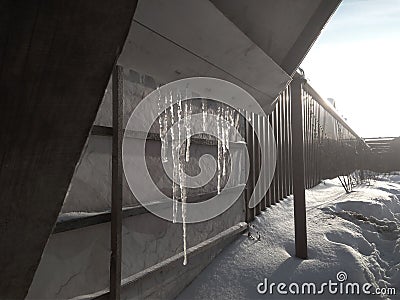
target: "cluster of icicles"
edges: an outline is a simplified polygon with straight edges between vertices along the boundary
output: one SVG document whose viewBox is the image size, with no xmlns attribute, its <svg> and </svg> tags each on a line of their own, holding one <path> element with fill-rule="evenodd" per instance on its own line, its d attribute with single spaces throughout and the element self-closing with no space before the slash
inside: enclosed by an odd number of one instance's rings
<svg viewBox="0 0 400 300">
<path fill-rule="evenodd" d="M 173 208 L 173 223 L 177 222 L 178 212 L 178 199 L 180 199 L 182 209 L 181 213 L 183 233 L 183 246 L 184 258 L 183 265 L 187 264 L 186 218 L 187 216 L 186 207 L 187 197 L 185 165 L 189 163 L 190 157 L 190 152 L 192 128 L 191 120 L 193 112 L 191 100 L 182 101 L 182 96 L 178 93 L 178 104 L 174 105 L 174 98 L 172 93 L 162 98 L 160 94 L 158 106 L 160 109 L 162 100 L 167 109 L 160 114 L 158 119 L 161 143 L 161 159 L 163 163 L 167 162 L 172 159 L 173 170 L 172 175 L 173 187 L 172 185 Z M 239 114 L 232 109 L 226 106 L 218 106 L 216 114 L 217 124 L 207 124 L 207 118 L 208 110 L 206 100 L 201 100 L 202 128 L 203 133 L 207 133 L 210 126 L 217 126 L 217 193 L 221 193 L 222 180 L 227 176 L 227 155 L 229 155 L 229 151 L 230 129 L 235 128 L 235 133 L 239 125 Z M 185 148 L 180 146 L 186 142 Z M 171 126 L 177 122 L 177 126 L 173 127 Z"/>
</svg>

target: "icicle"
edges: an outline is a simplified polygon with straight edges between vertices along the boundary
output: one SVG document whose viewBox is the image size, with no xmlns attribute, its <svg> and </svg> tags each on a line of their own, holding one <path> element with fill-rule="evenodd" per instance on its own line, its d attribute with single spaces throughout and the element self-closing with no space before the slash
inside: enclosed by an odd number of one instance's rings
<svg viewBox="0 0 400 300">
<path fill-rule="evenodd" d="M 221 148 L 222 152 L 222 177 L 225 177 L 226 175 L 226 169 L 225 156 L 226 142 L 227 138 L 226 137 L 226 133 L 227 129 L 225 125 L 226 124 L 226 120 L 225 118 L 226 114 L 226 110 L 222 107 L 221 112 L 221 117 L 222 115 L 221 122 L 221 128 L 222 150 Z"/>
<path fill-rule="evenodd" d="M 182 219 L 183 239 L 183 246 L 184 258 L 183 265 L 186 265 L 187 263 L 187 240 L 186 221 L 186 206 L 187 198 L 186 189 L 184 186 L 181 190 L 182 211 Z"/>
<path fill-rule="evenodd" d="M 223 175 L 225 178 L 226 174 L 226 170 L 227 168 L 226 166 L 227 160 L 227 156 L 229 156 L 230 142 L 230 122 L 231 113 L 229 109 L 230 108 L 226 108 L 225 113 L 226 125 L 224 128 L 225 132 L 224 134 L 225 142 L 224 140 L 223 159 Z"/>
<path fill-rule="evenodd" d="M 236 114 L 235 123 L 234 125 L 235 127 L 237 131 L 239 127 L 240 114 L 238 111 Z"/>
<path fill-rule="evenodd" d="M 225 133 L 226 140 L 225 145 L 226 143 L 226 147 L 227 153 L 230 149 L 230 132 L 231 128 L 233 125 L 233 118 L 232 111 L 233 110 L 229 109 L 226 114 L 226 117 L 228 121 L 227 124 L 226 135 Z"/>
<path fill-rule="evenodd" d="M 234 122 L 233 126 L 234 130 L 234 138 L 233 136 L 234 141 L 238 141 L 237 140 L 239 136 L 239 132 L 238 134 L 239 129 L 240 113 L 240 111 L 234 111 L 233 118 L 234 118 Z"/>
<path fill-rule="evenodd" d="M 173 223 L 176 223 L 177 213 L 177 181 L 179 177 L 179 169 L 178 171 L 179 165 L 179 154 L 177 158 L 176 155 L 176 150 L 175 152 L 176 146 L 176 137 L 174 131 L 174 127 L 175 126 L 171 126 L 171 141 L 172 151 L 173 175 Z M 170 102 L 171 124 L 173 125 L 174 123 L 174 116 L 173 99 L 172 90 L 170 93 Z"/>
<path fill-rule="evenodd" d="M 178 155 L 177 161 L 178 165 L 178 173 L 179 175 L 178 182 L 181 193 L 182 193 L 182 172 L 181 167 L 182 169 L 181 162 L 181 157 L 182 155 L 181 146 L 182 124 L 181 126 L 183 112 L 182 107 L 182 98 L 180 92 L 178 95 L 178 112 L 177 110 L 178 122 L 177 126 L 178 132 L 178 139 L 177 143 L 174 144 L 174 151 L 177 151 Z"/>
<path fill-rule="evenodd" d="M 182 172 L 182 164 L 181 159 L 182 155 L 183 155 L 181 146 L 182 138 L 182 124 L 181 126 L 183 114 L 184 113 L 182 107 L 182 98 L 180 92 L 178 95 L 178 109 L 177 114 L 178 118 L 178 122 L 177 126 L 178 130 L 178 140 L 176 144 L 174 146 L 174 151 L 177 151 L 178 155 L 177 161 L 178 165 L 178 172 L 179 176 L 178 181 L 181 194 L 181 200 L 182 198 L 182 191 L 183 187 L 182 183 L 184 174 L 184 172 Z"/>
<path fill-rule="evenodd" d="M 164 120 L 168 117 L 167 116 L 166 112 L 162 110 L 161 103 L 162 99 L 160 91 L 158 87 L 157 88 L 158 93 L 159 91 L 158 105 L 159 119 L 158 117 L 159 125 L 159 131 L 161 142 L 161 158 L 162 162 L 167 162 L 166 147 L 167 149 L 166 133 L 168 124 Z"/>
<path fill-rule="evenodd" d="M 186 131 L 188 137 L 190 134 L 190 123 L 192 111 L 191 105 L 189 105 L 186 101 L 185 110 L 182 109 L 182 96 L 180 92 L 177 93 L 178 99 L 176 115 L 177 117 L 177 126 L 173 126 L 175 123 L 175 114 L 173 101 L 174 96 L 171 90 L 168 104 L 168 97 L 165 97 L 165 101 L 166 107 L 169 103 L 169 108 L 171 123 L 171 133 L 172 159 L 173 169 L 172 173 L 173 189 L 172 193 L 173 203 L 173 223 L 177 223 L 178 209 L 178 198 L 181 198 L 182 216 L 183 242 L 184 262 L 183 260 L 183 265 L 187 265 L 187 243 L 186 236 L 187 232 L 186 227 L 186 205 L 187 201 L 186 178 L 186 174 L 184 170 L 184 163 L 189 160 L 189 154 L 190 140 L 186 140 L 188 145 L 185 152 L 185 147 L 181 147 L 182 137 L 182 130 Z M 160 132 L 160 136 L 163 143 L 168 143 L 168 139 L 166 136 L 168 125 L 168 109 L 164 114 L 164 118 L 159 117 Z M 167 158 L 166 152 L 162 150 L 162 158 L 165 162 Z M 159 103 L 159 110 L 161 110 L 161 96 L 160 94 Z M 183 115 L 184 113 L 184 125 L 182 126 L 182 121 Z M 180 192 L 180 197 L 178 197 L 178 192 Z"/>
<path fill-rule="evenodd" d="M 221 148 L 221 126 L 220 121 L 221 115 L 221 111 L 220 107 L 218 107 L 217 112 L 217 193 L 220 194 L 221 188 L 221 155 L 222 157 Z"/>
<path fill-rule="evenodd" d="M 182 212 L 181 210 L 182 216 L 182 223 L 183 237 L 182 235 L 183 241 L 183 246 L 184 258 L 183 265 L 187 265 L 187 246 L 186 225 L 186 204 L 187 200 L 186 181 L 186 174 L 183 167 L 184 163 L 180 161 L 180 184 L 181 198 Z M 180 156 L 183 157 L 183 155 Z"/>
<path fill-rule="evenodd" d="M 161 141 L 162 143 L 164 138 L 163 133 L 163 112 L 161 108 L 161 96 L 159 88 L 157 86 L 157 90 L 159 94 L 158 99 L 158 104 L 157 102 L 158 108 L 158 112 L 159 118 L 158 116 L 159 129 L 159 133 Z"/>
<path fill-rule="evenodd" d="M 231 134 L 233 138 L 235 137 L 234 132 L 233 130 L 233 136 L 232 133 L 232 127 L 233 129 L 235 125 L 234 114 L 234 110 L 232 108 L 228 108 L 228 112 L 229 126 L 228 137 L 229 135 L 229 141 L 231 138 Z M 228 151 L 229 149 L 229 142 L 228 144 Z"/>
<path fill-rule="evenodd" d="M 202 129 L 204 133 L 206 130 L 206 117 L 207 113 L 206 104 L 206 100 L 204 99 L 202 99 Z"/>
<path fill-rule="evenodd" d="M 234 113 L 235 113 L 233 109 L 229 108 L 229 122 L 231 127 L 234 127 L 235 126 Z"/>
<path fill-rule="evenodd" d="M 162 135 L 163 133 L 163 139 L 162 141 L 163 145 L 161 154 L 162 160 L 162 162 L 168 162 L 168 158 L 167 151 L 169 143 L 169 140 L 167 136 L 168 126 L 168 109 L 167 111 L 168 103 L 168 98 L 169 97 L 165 96 L 165 108 L 166 108 L 163 114 L 163 130 Z M 161 93 L 160 96 L 161 98 Z"/>
<path fill-rule="evenodd" d="M 179 156 L 178 158 L 179 186 L 180 190 L 182 222 L 183 237 L 183 246 L 184 258 L 183 265 L 187 265 L 187 251 L 186 228 L 186 204 L 187 200 L 186 181 L 186 174 L 184 168 L 184 163 L 183 158 L 185 158 L 185 161 L 188 161 L 188 154 L 189 148 L 186 149 L 186 156 L 183 148 L 181 147 L 182 137 L 182 128 L 181 124 L 182 120 L 182 115 L 184 115 L 184 125 L 183 130 L 185 130 L 187 135 L 190 134 L 190 124 L 191 108 L 188 104 L 188 101 L 185 102 L 185 110 L 182 109 L 182 98 L 179 92 L 178 111 L 178 144 L 173 148 L 178 149 Z M 187 144 L 190 148 L 190 142 L 187 138 Z"/>
<path fill-rule="evenodd" d="M 186 141 L 186 162 L 189 162 L 190 156 L 190 150 L 191 140 L 190 136 L 191 132 L 191 125 L 192 107 L 191 102 L 187 101 L 185 103 L 185 126 L 187 138 Z"/>
</svg>

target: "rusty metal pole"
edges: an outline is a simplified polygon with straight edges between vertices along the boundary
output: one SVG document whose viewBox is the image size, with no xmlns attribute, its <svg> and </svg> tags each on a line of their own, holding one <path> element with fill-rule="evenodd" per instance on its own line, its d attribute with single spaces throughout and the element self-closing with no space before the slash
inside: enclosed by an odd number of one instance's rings
<svg viewBox="0 0 400 300">
<path fill-rule="evenodd" d="M 291 84 L 291 100 L 292 112 L 291 116 L 292 130 L 292 138 L 293 178 L 294 208 L 295 234 L 295 242 L 296 256 L 303 259 L 307 259 L 307 240 L 306 217 L 305 190 L 304 148 L 303 133 L 303 120 L 302 89 L 302 85 L 305 80 L 303 76 L 296 74 L 294 79 Z"/>
<path fill-rule="evenodd" d="M 111 246 L 110 269 L 110 299 L 116 300 L 120 300 L 121 278 L 121 267 L 122 245 L 122 144 L 123 130 L 122 126 L 123 110 L 123 91 L 122 66 L 115 66 L 112 76 L 112 122 L 113 126 L 112 147 L 112 194 L 111 217 Z"/>
</svg>

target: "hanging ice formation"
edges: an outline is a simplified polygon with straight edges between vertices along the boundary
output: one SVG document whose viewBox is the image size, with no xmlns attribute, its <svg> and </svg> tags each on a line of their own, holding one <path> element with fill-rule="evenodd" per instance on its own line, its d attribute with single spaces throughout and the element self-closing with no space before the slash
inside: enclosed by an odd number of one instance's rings
<svg viewBox="0 0 400 300">
<path fill-rule="evenodd" d="M 229 155 L 230 147 L 230 138 L 231 128 L 233 127 L 237 128 L 235 124 L 234 118 L 234 114 L 233 110 L 229 107 L 224 107 L 222 106 L 217 109 L 217 134 L 218 138 L 217 171 L 217 191 L 219 195 L 221 191 L 221 186 L 222 182 L 226 182 L 227 170 L 227 163 Z"/>
<path fill-rule="evenodd" d="M 206 130 L 206 117 L 207 113 L 206 104 L 206 100 L 204 99 L 202 99 L 202 109 L 201 107 L 202 113 L 202 129 L 204 133 Z"/>
<path fill-rule="evenodd" d="M 178 200 L 180 199 L 182 208 L 181 213 L 183 236 L 183 249 L 184 257 L 183 264 L 187 265 L 187 229 L 186 225 L 187 215 L 187 200 L 186 179 L 185 166 L 190 160 L 191 133 L 192 105 L 191 101 L 186 100 L 183 104 L 181 93 L 177 93 L 178 102 L 174 109 L 174 96 L 172 92 L 162 99 L 161 94 L 159 96 L 159 111 L 163 100 L 164 102 L 165 111 L 160 114 L 159 120 L 159 127 L 162 146 L 161 154 L 162 162 L 168 162 L 168 155 L 171 151 L 172 157 L 172 164 L 173 168 L 172 173 L 173 184 L 172 188 L 173 208 L 173 221 L 175 224 L 178 220 Z M 227 153 L 229 156 L 230 142 L 230 132 L 231 128 L 237 129 L 239 124 L 239 115 L 235 111 L 228 107 L 218 106 L 216 120 L 217 118 L 217 188 L 218 194 L 220 194 L 223 180 L 227 174 Z M 207 129 L 206 117 L 207 115 L 207 108 L 206 101 L 203 99 L 201 103 L 202 121 L 202 128 L 205 133 Z M 170 126 L 170 138 L 166 135 Z M 177 126 L 173 126 L 176 120 L 178 122 Z"/>
<path fill-rule="evenodd" d="M 221 149 L 221 124 L 220 120 L 221 116 L 221 109 L 219 106 L 217 109 L 217 193 L 220 194 L 221 186 L 221 160 L 222 156 Z"/>
<path fill-rule="evenodd" d="M 157 88 L 159 95 L 158 104 L 159 116 L 158 120 L 159 124 L 159 130 L 162 148 L 161 146 L 161 159 L 163 163 L 168 162 L 168 157 L 167 153 L 168 149 L 168 140 L 166 134 L 167 134 L 168 126 L 168 114 L 166 109 L 166 111 L 162 111 L 161 106 L 161 102 L 164 101 L 165 107 L 168 107 L 168 99 L 166 96 L 163 100 L 159 88 Z"/>
<path fill-rule="evenodd" d="M 191 130 L 191 125 L 192 107 L 191 102 L 187 101 L 185 103 L 185 123 L 186 137 L 187 135 L 186 142 L 186 158 L 185 156 L 186 162 L 189 162 L 190 154 L 191 136 L 190 138 Z"/>
<path fill-rule="evenodd" d="M 159 127 L 161 143 L 161 156 L 162 162 L 168 162 L 169 145 L 171 146 L 172 166 L 172 189 L 173 211 L 172 215 L 173 223 L 178 222 L 178 201 L 180 197 L 182 210 L 181 212 L 183 235 L 183 246 L 184 258 L 183 265 L 187 264 L 186 218 L 186 204 L 187 200 L 186 181 L 186 174 L 184 168 L 184 164 L 190 160 L 190 141 L 192 108 L 190 103 L 186 101 L 183 109 L 182 100 L 182 96 L 179 92 L 177 95 L 178 99 L 178 103 L 176 111 L 174 109 L 174 95 L 171 91 L 168 98 L 168 95 L 164 98 L 166 110 L 160 114 L 159 121 Z M 186 136 L 186 147 L 181 147 L 183 140 L 183 130 L 185 130 Z M 159 96 L 159 110 L 161 110 L 161 93 Z M 167 135 L 169 123 L 170 125 L 170 139 Z M 177 126 L 173 126 L 176 120 L 177 122 Z"/>
<path fill-rule="evenodd" d="M 178 117 L 178 122 L 177 126 L 178 130 L 178 136 L 177 143 L 174 143 L 174 147 L 173 152 L 176 152 L 175 149 L 178 149 L 178 154 L 177 160 L 174 164 L 174 168 L 178 175 L 178 181 L 180 193 L 181 205 L 182 231 L 183 229 L 183 246 L 184 258 L 183 265 L 187 265 L 187 250 L 186 227 L 186 202 L 187 198 L 186 189 L 186 174 L 184 169 L 184 165 L 185 161 L 189 161 L 189 153 L 188 153 L 190 145 L 188 141 L 189 138 L 186 139 L 187 146 L 185 155 L 185 148 L 181 147 L 182 143 L 182 131 L 185 130 L 186 132 L 186 136 L 189 136 L 190 132 L 189 114 L 191 117 L 191 110 L 186 100 L 185 105 L 185 109 L 182 108 L 182 97 L 180 93 L 178 95 L 178 109 L 177 113 Z M 183 123 L 184 123 L 182 128 L 182 115 L 183 117 Z"/>
<path fill-rule="evenodd" d="M 169 108 L 170 112 L 171 124 L 170 132 L 171 138 L 171 147 L 173 170 L 172 178 L 172 182 L 173 188 L 172 186 L 173 206 L 173 223 L 176 223 L 177 219 L 177 206 L 178 182 L 179 176 L 178 172 L 178 168 L 179 164 L 178 161 L 179 157 L 174 149 L 176 149 L 176 139 L 175 128 L 176 127 L 172 126 L 175 122 L 174 106 L 173 99 L 172 90 L 170 93 L 170 104 Z"/>
</svg>

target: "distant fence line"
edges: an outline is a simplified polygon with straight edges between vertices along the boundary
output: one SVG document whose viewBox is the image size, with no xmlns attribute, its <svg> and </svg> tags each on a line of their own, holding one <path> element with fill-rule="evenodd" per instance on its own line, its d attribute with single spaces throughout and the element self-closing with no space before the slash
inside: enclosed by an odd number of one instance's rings
<svg viewBox="0 0 400 300">
<path fill-rule="evenodd" d="M 256 115 L 252 123 L 247 126 L 247 143 L 251 158 L 250 177 L 248 184 L 249 196 L 252 192 L 258 176 L 260 161 L 259 156 L 268 151 L 260 151 L 260 147 L 255 140 L 254 130 L 265 134 L 264 122 L 269 122 L 273 129 L 277 145 L 277 162 L 275 174 L 268 193 L 256 209 L 248 209 L 247 217 L 249 222 L 261 211 L 293 193 L 293 152 L 302 148 L 304 171 L 304 188 L 310 188 L 318 184 L 324 179 L 334 178 L 338 176 L 346 176 L 359 169 L 368 169 L 367 160 L 371 152 L 369 146 L 349 126 L 330 104 L 320 97 L 316 91 L 298 74 L 293 81 L 301 81 L 300 88 L 292 83 L 281 94 L 277 100 L 275 109 L 266 118 Z M 301 140 L 298 141 L 299 136 L 293 135 L 294 126 L 292 117 L 293 111 L 293 101 L 297 101 L 301 101 L 301 111 L 294 112 L 301 117 Z"/>
<path fill-rule="evenodd" d="M 319 184 L 321 180 L 334 178 L 340 176 L 348 176 L 356 170 L 378 170 L 377 157 L 371 161 L 373 154 L 370 148 L 362 138 L 358 136 L 332 106 L 323 99 L 318 94 L 307 82 L 301 74 L 296 74 L 292 82 L 281 94 L 277 100 L 275 108 L 266 118 L 256 115 L 247 126 L 246 137 L 250 159 L 250 173 L 247 188 L 247 202 L 252 193 L 259 176 L 260 164 L 260 156 L 268 151 L 261 151 L 254 132 L 258 131 L 261 135 L 266 134 L 265 122 L 269 122 L 273 129 L 277 146 L 277 162 L 275 174 L 268 192 L 258 206 L 253 209 L 247 208 L 246 214 L 247 222 L 251 222 L 262 210 L 275 204 L 293 193 L 295 204 L 296 256 L 303 258 L 307 258 L 307 239 L 305 205 L 305 189 L 311 188 Z M 348 182 L 342 182 L 347 191 Z"/>
</svg>

